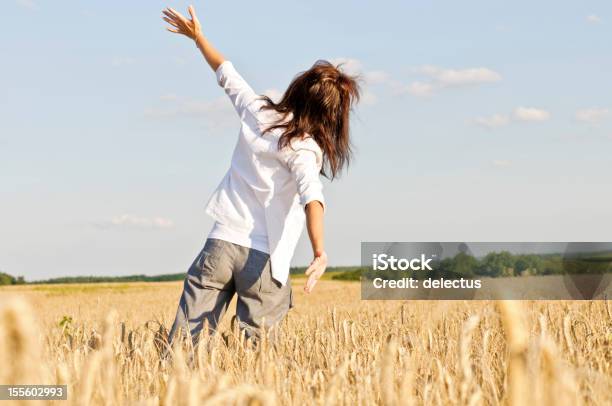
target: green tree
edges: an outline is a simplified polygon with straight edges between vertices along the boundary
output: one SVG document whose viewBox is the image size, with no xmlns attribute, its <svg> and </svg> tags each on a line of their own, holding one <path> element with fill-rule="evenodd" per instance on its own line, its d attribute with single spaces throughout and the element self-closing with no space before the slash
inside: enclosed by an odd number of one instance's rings
<svg viewBox="0 0 612 406">
<path fill-rule="evenodd" d="M 24 284 L 25 282 L 24 278 L 22 276 L 18 277 L 17 278 L 13 276 L 6 273 L 0 272 L 0 285 L 7 285 Z"/>
<path fill-rule="evenodd" d="M 0 285 L 8 285 L 12 284 L 12 280 L 13 278 L 9 275 L 5 273 L 1 273 L 0 271 Z"/>
<path fill-rule="evenodd" d="M 451 272 L 452 272 L 453 262 L 452 258 L 445 258 L 440 261 L 436 261 L 434 264 L 433 271 L 429 271 L 427 274 L 427 277 L 432 278 L 448 277 L 452 277 Z"/>
<path fill-rule="evenodd" d="M 564 273 L 562 261 L 560 256 L 550 257 L 542 260 L 542 265 L 541 263 L 539 274 L 545 275 L 549 275 L 560 274 Z"/>
<path fill-rule="evenodd" d="M 481 275 L 493 277 L 501 276 L 505 276 L 513 272 L 515 262 L 512 254 L 507 251 L 502 251 L 500 252 L 492 252 L 488 254 L 483 258 L 477 271 Z"/>
<path fill-rule="evenodd" d="M 428 277 L 437 278 L 442 277 L 452 279 L 464 277 L 465 278 L 470 278 L 474 276 L 475 270 L 479 268 L 479 261 L 471 255 L 466 253 L 461 252 L 451 258 L 446 258 L 442 260 L 434 266 L 434 271 L 428 273 Z"/>
<path fill-rule="evenodd" d="M 478 260 L 471 255 L 463 252 L 460 252 L 453 258 L 451 272 L 457 277 L 465 277 L 470 278 L 474 276 L 475 272 L 478 268 L 479 264 Z"/>
<path fill-rule="evenodd" d="M 515 260 L 514 267 L 515 272 L 520 274 L 522 272 L 529 270 L 533 272 L 534 274 L 540 272 L 542 268 L 542 260 L 540 256 L 534 255 L 518 255 Z"/>
</svg>

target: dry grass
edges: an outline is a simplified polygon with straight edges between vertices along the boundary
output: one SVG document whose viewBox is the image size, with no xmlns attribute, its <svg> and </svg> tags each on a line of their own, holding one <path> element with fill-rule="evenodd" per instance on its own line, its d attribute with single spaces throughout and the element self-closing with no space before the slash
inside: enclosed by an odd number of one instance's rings
<svg viewBox="0 0 612 406">
<path fill-rule="evenodd" d="M 159 320 L 168 328 L 174 314 L 181 287 L 180 283 L 165 283 L 82 286 L 17 287 L 0 289 L 0 383 L 66 383 L 69 387 L 69 401 L 61 404 L 181 405 L 220 404 L 383 404 L 388 405 L 411 404 L 506 404 L 515 405 L 612 404 L 611 352 L 612 320 L 610 304 L 604 301 L 588 302 L 360 302 L 358 283 L 322 281 L 313 295 L 304 296 L 295 288 L 296 305 L 283 325 L 276 346 L 264 341 L 257 350 L 245 345 L 235 333 L 227 343 L 216 335 L 198 349 L 193 370 L 186 365 L 184 352 L 177 348 L 173 366 L 160 363 L 155 338 L 160 326 L 147 320 Z"/>
</svg>

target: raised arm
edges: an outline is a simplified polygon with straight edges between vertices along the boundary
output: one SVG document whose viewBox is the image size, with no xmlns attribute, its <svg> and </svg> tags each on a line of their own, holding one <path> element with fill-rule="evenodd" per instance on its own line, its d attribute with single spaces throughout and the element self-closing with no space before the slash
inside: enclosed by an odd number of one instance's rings
<svg viewBox="0 0 612 406">
<path fill-rule="evenodd" d="M 260 99 L 254 91 L 236 70 L 230 61 L 226 60 L 221 53 L 217 51 L 202 33 L 200 23 L 195 13 L 193 6 L 189 6 L 190 21 L 172 8 L 168 8 L 163 11 L 164 15 L 163 19 L 172 26 L 167 28 L 170 32 L 181 34 L 193 39 L 207 62 L 215 72 L 218 84 L 225 90 L 240 117 L 242 117 L 248 111 L 255 101 Z"/>
<path fill-rule="evenodd" d="M 184 35 L 195 41 L 196 45 L 201 52 L 207 62 L 214 71 L 226 60 L 221 53 L 217 51 L 203 34 L 201 30 L 201 25 L 197 17 L 193 6 L 189 6 L 188 10 L 191 17 L 191 19 L 186 18 L 178 12 L 171 8 L 163 10 L 164 17 L 161 18 L 172 26 L 166 29 L 171 32 Z"/>
</svg>

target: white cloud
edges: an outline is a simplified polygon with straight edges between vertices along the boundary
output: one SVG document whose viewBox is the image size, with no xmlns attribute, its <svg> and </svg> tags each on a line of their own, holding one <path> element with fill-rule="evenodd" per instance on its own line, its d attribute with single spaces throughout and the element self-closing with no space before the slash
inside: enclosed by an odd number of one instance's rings
<svg viewBox="0 0 612 406">
<path fill-rule="evenodd" d="M 428 77 L 430 81 L 425 83 L 417 81 L 410 85 L 407 90 L 422 94 L 427 93 L 435 88 L 465 86 L 496 82 L 502 79 L 500 74 L 488 68 L 482 67 L 459 69 L 451 69 L 430 65 L 425 65 L 414 69 L 414 72 Z M 381 71 L 365 71 L 362 62 L 353 58 L 346 58 L 342 57 L 333 59 L 329 62 L 339 65 L 341 70 L 348 74 L 361 76 L 367 84 L 375 85 L 382 84 L 395 84 L 387 72 Z"/>
<path fill-rule="evenodd" d="M 178 108 L 178 112 L 181 114 L 190 115 L 202 115 L 220 113 L 231 111 L 231 105 L 229 100 L 224 96 L 223 96 L 211 101 L 206 101 L 188 100 L 181 103 Z"/>
<path fill-rule="evenodd" d="M 430 96 L 440 89 L 473 86 L 501 81 L 502 77 L 499 73 L 488 68 L 482 67 L 459 69 L 451 69 L 430 65 L 427 65 L 414 69 L 414 72 L 427 77 L 428 81 L 413 81 L 405 90 L 410 93 L 417 96 Z"/>
<path fill-rule="evenodd" d="M 174 223 L 172 220 L 162 217 L 151 217 L 153 218 L 135 216 L 127 214 L 113 217 L 110 220 L 95 224 L 97 227 L 105 229 L 112 228 L 124 228 L 147 229 L 166 229 L 174 227 Z"/>
<path fill-rule="evenodd" d="M 598 24 L 602 22 L 602 19 L 597 15 L 593 14 L 586 16 L 586 21 L 591 24 Z"/>
<path fill-rule="evenodd" d="M 363 70 L 363 64 L 359 60 L 352 58 L 338 57 L 340 58 L 335 58 L 330 60 L 331 63 L 339 67 L 341 71 L 349 75 L 361 75 Z"/>
<path fill-rule="evenodd" d="M 377 103 L 379 99 L 377 95 L 371 90 L 370 86 L 387 85 L 393 88 L 401 85 L 391 79 L 388 73 L 380 70 L 374 71 L 365 70 L 363 64 L 360 60 L 352 58 L 340 57 L 329 60 L 332 64 L 340 66 L 340 70 L 345 73 L 352 76 L 358 76 L 362 82 L 362 88 L 361 103 L 365 105 L 372 105 Z"/>
<path fill-rule="evenodd" d="M 376 85 L 388 83 L 390 79 L 388 73 L 387 73 L 383 71 L 368 71 L 363 74 L 363 78 L 366 83 L 372 85 Z"/>
<path fill-rule="evenodd" d="M 378 70 L 379 71 L 367 71 L 360 76 L 362 77 L 365 87 L 380 86 L 384 86 L 389 89 L 395 94 L 400 94 L 411 91 L 405 84 L 392 78 L 387 72 Z M 361 101 L 372 100 L 374 96 L 378 99 L 373 93 L 368 94 L 364 94 Z M 424 95 L 428 95 L 427 89 L 413 89 L 412 91 L 417 92 L 422 91 Z M 368 93 L 367 87 L 364 93 Z M 365 104 L 375 104 L 370 102 Z M 419 86 L 417 84 L 413 87 Z"/>
<path fill-rule="evenodd" d="M 16 0 L 16 3 L 20 6 L 31 11 L 38 11 L 39 9 L 38 5 L 32 0 Z"/>
<path fill-rule="evenodd" d="M 362 93 L 360 98 L 360 102 L 366 105 L 373 105 L 377 103 L 379 99 L 377 95 L 371 92 L 367 89 L 365 89 Z"/>
<path fill-rule="evenodd" d="M 330 60 L 331 63 L 338 66 L 343 73 L 353 76 L 358 76 L 363 81 L 365 85 L 379 85 L 388 83 L 390 80 L 388 73 L 383 71 L 371 71 L 365 70 L 362 62 L 356 59 L 352 58 L 339 57 Z"/>
<path fill-rule="evenodd" d="M 484 67 L 461 69 L 448 69 L 430 65 L 426 65 L 417 69 L 416 71 L 432 78 L 439 84 L 443 86 L 458 86 L 473 85 L 496 82 L 501 80 L 501 75 L 493 70 Z"/>
<path fill-rule="evenodd" d="M 226 96 L 222 96 L 216 99 L 205 101 L 182 98 L 173 94 L 160 97 L 162 105 L 145 109 L 145 116 L 152 118 L 164 119 L 168 119 L 180 117 L 196 117 L 208 122 L 211 126 L 216 126 L 233 122 L 235 121 L 235 112 Z"/>
<path fill-rule="evenodd" d="M 339 66 L 342 71 L 350 75 L 356 75 L 360 77 L 364 88 L 362 100 L 363 104 L 375 104 L 379 98 L 367 87 L 383 85 L 390 88 L 392 92 L 397 94 L 408 93 L 421 97 L 431 96 L 441 89 L 447 88 L 471 86 L 497 82 L 502 78 L 500 74 L 486 67 L 480 67 L 461 69 L 449 69 L 431 65 L 427 65 L 415 68 L 414 72 L 426 77 L 426 79 L 414 81 L 408 85 L 392 78 L 387 72 L 378 70 L 369 71 L 364 69 L 364 65 L 359 59 L 342 57 L 331 59 L 330 62 Z"/>
<path fill-rule="evenodd" d="M 432 84 L 423 82 L 415 81 L 408 86 L 406 90 L 411 94 L 418 96 L 430 96 L 433 94 L 436 87 Z"/>
<path fill-rule="evenodd" d="M 496 128 L 505 126 L 510 123 L 510 119 L 507 115 L 501 114 L 496 114 L 486 117 L 478 117 L 473 120 L 474 124 L 487 128 Z"/>
<path fill-rule="evenodd" d="M 512 165 L 512 162 L 508 160 L 503 160 L 497 159 L 499 160 L 494 160 L 492 161 L 492 165 L 499 168 L 503 168 L 508 167 Z"/>
<path fill-rule="evenodd" d="M 550 119 L 551 114 L 547 111 L 541 109 L 530 107 L 521 107 L 516 108 L 513 113 L 515 120 L 522 121 L 533 121 L 538 122 L 545 121 Z"/>
<path fill-rule="evenodd" d="M 610 110 L 606 108 L 589 108 L 585 109 L 581 109 L 576 112 L 576 119 L 580 121 L 585 122 L 592 124 L 595 124 L 604 119 L 610 115 Z"/>
<path fill-rule="evenodd" d="M 551 116 L 549 112 L 541 109 L 522 107 L 517 107 L 512 113 L 511 115 L 498 113 L 488 116 L 482 116 L 471 120 L 472 123 L 479 126 L 491 129 L 507 126 L 513 122 L 519 121 L 524 122 L 539 122 L 548 120 Z"/>
<path fill-rule="evenodd" d="M 501 81 L 502 77 L 497 71 L 484 67 L 479 67 L 460 69 L 445 68 L 432 65 L 426 65 L 413 69 L 413 72 L 425 77 L 425 79 L 416 80 L 407 85 L 391 77 L 388 72 L 377 70 L 369 71 L 364 69 L 364 65 L 359 59 L 341 57 L 332 59 L 329 62 L 339 66 L 342 71 L 350 75 L 357 75 L 362 79 L 364 87 L 362 100 L 363 104 L 375 104 L 379 98 L 367 87 L 383 85 L 389 88 L 395 94 L 409 93 L 419 97 L 428 97 L 433 95 L 440 89 L 474 86 Z"/>
</svg>

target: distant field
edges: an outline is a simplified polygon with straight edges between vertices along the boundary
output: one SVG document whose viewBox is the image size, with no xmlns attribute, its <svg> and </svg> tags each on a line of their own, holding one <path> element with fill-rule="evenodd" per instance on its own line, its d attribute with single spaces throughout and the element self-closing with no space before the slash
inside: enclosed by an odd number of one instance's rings
<svg viewBox="0 0 612 406">
<path fill-rule="evenodd" d="M 35 284 L 39 285 L 60 284 L 77 284 L 100 283 L 125 283 L 148 282 L 161 282 L 182 281 L 185 276 L 185 272 L 178 272 L 180 273 L 153 275 L 145 275 L 139 274 L 119 276 L 73 276 L 57 277 L 45 280 L 37 280 L 33 281 L 25 280 L 21 277 L 16 277 L 8 274 L 0 273 L 0 286 L 7 285 Z M 339 277 L 341 279 L 359 280 L 359 272 L 362 268 L 347 266 L 340 266 L 338 267 L 328 267 L 325 278 Z M 294 267 L 290 269 L 290 274 L 298 277 L 304 274 L 306 267 Z"/>
<path fill-rule="evenodd" d="M 185 366 L 182 347 L 176 347 L 176 366 L 160 364 L 155 339 L 160 326 L 170 327 L 182 286 L 181 282 L 157 282 L 0 286 L 0 352 L 3 356 L 0 383 L 64 383 L 69 385 L 69 401 L 57 404 L 116 404 L 120 405 L 281 404 L 385 404 L 474 404 L 540 404 L 563 405 L 612 403 L 611 351 L 612 341 L 612 307 L 608 301 L 578 302 L 409 301 L 360 301 L 360 283 L 322 280 L 312 295 L 302 294 L 303 277 L 293 276 L 295 305 L 282 327 L 275 346 L 267 342 L 255 350 L 240 340 L 240 336 L 229 330 L 229 316 L 221 326 L 221 332 L 199 348 L 194 371 Z"/>
</svg>

